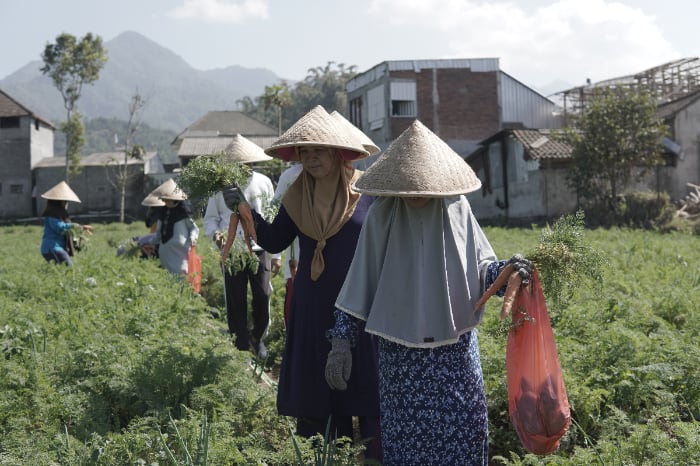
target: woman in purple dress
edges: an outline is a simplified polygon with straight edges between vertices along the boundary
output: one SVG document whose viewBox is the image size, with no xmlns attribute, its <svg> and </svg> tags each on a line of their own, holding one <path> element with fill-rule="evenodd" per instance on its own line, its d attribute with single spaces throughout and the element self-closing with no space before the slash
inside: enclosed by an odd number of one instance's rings
<svg viewBox="0 0 700 466">
<path fill-rule="evenodd" d="M 364 194 L 379 196 L 370 208 L 359 239 L 355 255 L 337 300 L 336 326 L 329 334 L 335 348 L 343 340 L 350 348 L 362 329 L 378 337 L 381 426 L 384 466 L 437 465 L 487 465 L 488 419 L 476 329 L 483 315 L 483 308 L 474 307 L 480 296 L 507 261 L 498 261 L 463 194 L 479 189 L 481 183 L 469 166 L 446 144 L 416 120 L 401 136 L 395 140 L 357 182 L 356 189 Z M 327 357 L 326 378 L 330 387 L 344 389 L 347 364 L 353 363 L 351 355 L 342 356 L 332 350 Z M 515 266 L 526 279 L 529 264 L 522 258 Z"/>
<path fill-rule="evenodd" d="M 237 207 L 246 234 L 252 236 L 255 242 L 271 253 L 282 252 L 298 236 L 300 250 L 279 381 L 277 403 L 278 413 L 297 418 L 297 434 L 306 437 L 324 433 L 330 416 L 332 434 L 353 438 L 352 416 L 358 416 L 362 438 L 368 440 L 365 457 L 381 460 L 379 421 L 378 377 L 376 343 L 372 335 L 362 332 L 352 350 L 355 363 L 348 377 L 346 391 L 332 391 L 323 377 L 327 354 L 331 348 L 325 333 L 334 326 L 334 303 L 351 262 L 362 224 L 372 199 L 353 190 L 351 186 L 358 179 L 360 172 L 352 168 L 350 162 L 367 156 L 368 152 L 354 139 L 321 107 L 317 106 L 299 120 L 266 150 L 267 154 L 286 160 L 299 160 L 304 169 L 284 195 L 280 209 L 271 224 L 255 211 L 251 213 L 247 202 L 240 202 L 235 192 L 224 190 L 224 196 L 235 212 Z"/>
</svg>

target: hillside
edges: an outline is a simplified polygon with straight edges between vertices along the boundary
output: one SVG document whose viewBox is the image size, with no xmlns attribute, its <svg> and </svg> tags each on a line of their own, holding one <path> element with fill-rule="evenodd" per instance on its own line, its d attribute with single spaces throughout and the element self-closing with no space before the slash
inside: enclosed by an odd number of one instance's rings
<svg viewBox="0 0 700 466">
<path fill-rule="evenodd" d="M 246 96 L 254 97 L 263 94 L 265 86 L 278 82 L 281 78 L 268 69 L 251 69 L 235 66 L 205 71 L 195 70 L 178 55 L 136 32 L 125 32 L 104 44 L 108 54 L 108 61 L 95 85 L 85 87 L 78 103 L 79 108 L 84 117 L 89 119 L 101 117 L 126 120 L 128 116 L 128 104 L 130 97 L 137 93 L 147 98 L 149 102 L 143 116 L 143 122 L 154 128 L 179 132 L 210 110 L 236 109 L 236 100 Z M 38 59 L 29 63 L 4 79 L 0 81 L 0 87 L 29 108 L 52 121 L 63 121 L 65 116 L 62 99 L 50 79 L 41 73 L 42 60 Z M 42 50 L 37 50 L 37 57 L 41 56 Z"/>
</svg>

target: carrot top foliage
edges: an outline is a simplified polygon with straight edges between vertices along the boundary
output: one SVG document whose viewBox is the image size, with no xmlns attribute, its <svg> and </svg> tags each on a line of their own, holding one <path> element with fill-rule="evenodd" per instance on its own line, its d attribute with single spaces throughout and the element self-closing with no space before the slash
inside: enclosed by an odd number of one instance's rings
<svg viewBox="0 0 700 466">
<path fill-rule="evenodd" d="M 222 190 L 224 186 L 234 185 L 245 186 L 252 172 L 248 165 L 230 160 L 225 154 L 220 153 L 209 156 L 200 156 L 190 161 L 182 170 L 176 180 L 181 189 L 183 189 L 190 199 L 207 199 Z"/>
<path fill-rule="evenodd" d="M 188 284 L 158 268 L 158 261 L 116 256 L 116 248 L 124 239 L 147 232 L 143 224 L 95 224 L 89 247 L 75 255 L 73 269 L 46 263 L 38 251 L 42 233 L 39 225 L 0 227 L 4 254 L 0 267 L 0 464 L 61 464 L 164 464 L 174 458 L 181 464 L 313 464 L 313 449 L 305 440 L 290 436 L 290 419 L 277 415 L 274 388 L 266 385 L 246 364 L 247 353 L 237 351 L 226 332 L 220 258 L 211 241 L 204 239 L 196 246 L 203 259 L 202 296 L 195 295 Z M 563 227 L 553 224 L 546 242 L 567 245 L 544 257 L 573 255 L 579 269 L 591 266 L 576 255 L 588 254 L 590 249 L 571 246 L 584 243 L 605 258 L 604 279 L 589 287 L 577 274 L 564 294 L 567 305 L 560 308 L 554 334 L 574 420 L 557 453 L 543 458 L 525 454 L 509 420 L 505 368 L 505 338 L 495 299 L 489 302 L 478 334 L 489 418 L 489 463 L 508 465 L 655 464 L 700 464 L 700 303 L 700 236 L 624 229 L 580 230 L 576 217 Z M 534 249 L 544 233 L 538 228 L 483 228 L 499 257 Z M 268 343 L 273 375 L 284 345 L 283 304 L 283 278 L 273 277 L 272 320 Z M 358 464 L 353 452 L 339 447 L 334 464 Z M 208 462 L 187 462 L 201 457 L 205 442 Z M 546 262 L 534 255 L 538 268 L 544 273 Z M 296 445 L 301 449 L 305 463 L 297 458 Z"/>
<path fill-rule="evenodd" d="M 544 294 L 551 303 L 557 308 L 561 307 L 570 297 L 575 287 L 585 280 L 593 280 L 600 284 L 603 279 L 603 272 L 606 262 L 602 253 L 585 240 L 584 215 L 583 211 L 579 211 L 574 214 L 560 217 L 552 226 L 548 226 L 542 230 L 540 240 L 532 252 L 528 253 L 526 257 L 534 262 L 538 270 Z"/>
</svg>

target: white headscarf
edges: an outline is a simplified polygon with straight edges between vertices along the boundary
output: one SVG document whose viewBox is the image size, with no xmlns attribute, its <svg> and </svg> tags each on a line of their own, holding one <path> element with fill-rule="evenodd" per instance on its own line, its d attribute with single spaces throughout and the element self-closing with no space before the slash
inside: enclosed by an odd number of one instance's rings
<svg viewBox="0 0 700 466">
<path fill-rule="evenodd" d="M 411 347 L 429 348 L 455 343 L 461 335 L 479 324 L 483 315 L 483 308 L 475 312 L 474 306 L 481 294 L 486 267 L 497 258 L 473 215 L 469 203 L 463 195 L 445 198 L 435 198 L 422 208 L 412 208 L 399 197 L 380 197 L 372 204 L 362 228 L 353 261 L 336 302 L 337 308 L 366 322 L 365 330 L 389 340 Z"/>
</svg>

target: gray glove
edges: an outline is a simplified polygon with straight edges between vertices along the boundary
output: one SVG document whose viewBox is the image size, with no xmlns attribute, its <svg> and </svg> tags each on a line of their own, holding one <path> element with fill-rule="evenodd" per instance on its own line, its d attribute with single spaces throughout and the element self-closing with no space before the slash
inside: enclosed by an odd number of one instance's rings
<svg viewBox="0 0 700 466">
<path fill-rule="evenodd" d="M 331 350 L 328 355 L 325 370 L 325 378 L 331 389 L 338 390 L 345 390 L 351 373 L 352 363 L 351 344 L 349 340 L 345 339 L 333 338 L 331 341 Z"/>
<path fill-rule="evenodd" d="M 526 259 L 520 254 L 514 254 L 507 262 L 513 265 L 513 269 L 519 273 L 522 279 L 522 285 L 528 285 L 530 277 L 534 270 L 532 262 Z"/>
<path fill-rule="evenodd" d="M 230 185 L 223 188 L 222 192 L 225 204 L 231 211 L 236 212 L 238 211 L 238 205 L 242 202 L 247 202 L 247 201 L 240 187 L 236 185 Z"/>
</svg>

